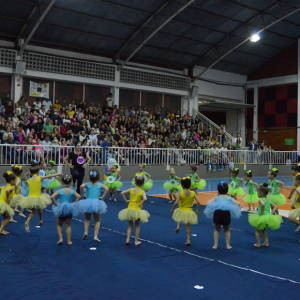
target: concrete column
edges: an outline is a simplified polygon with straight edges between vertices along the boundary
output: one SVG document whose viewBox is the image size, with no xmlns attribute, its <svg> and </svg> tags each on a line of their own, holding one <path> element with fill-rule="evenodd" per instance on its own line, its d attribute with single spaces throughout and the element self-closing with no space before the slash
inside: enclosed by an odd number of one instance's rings
<svg viewBox="0 0 300 300">
<path fill-rule="evenodd" d="M 113 95 L 114 100 L 113 104 L 116 105 L 117 105 L 118 108 L 120 108 L 119 105 L 120 101 L 119 100 L 119 95 L 120 91 L 119 87 L 120 79 L 120 71 L 116 70 L 115 75 L 115 86 L 113 87 L 111 87 L 111 92 Z"/>
<path fill-rule="evenodd" d="M 300 106 L 300 89 L 299 91 L 300 85 L 300 78 L 299 74 L 300 68 L 300 47 L 300 39 L 298 39 L 298 97 L 297 108 L 298 112 L 297 117 L 297 151 L 300 151 L 300 116 L 299 112 Z"/>
<path fill-rule="evenodd" d="M 245 115 L 245 110 L 243 109 L 239 109 L 237 115 L 237 124 L 238 132 L 240 132 L 243 140 L 243 146 L 246 146 L 246 132 Z"/>
<path fill-rule="evenodd" d="M 17 103 L 22 95 L 23 91 L 23 79 L 22 75 L 16 74 L 15 73 L 12 77 L 12 93 L 11 98 L 15 104 L 16 103 Z"/>
<path fill-rule="evenodd" d="M 256 83 L 254 86 L 254 105 L 255 105 L 253 113 L 253 140 L 254 138 L 257 142 L 258 140 L 258 86 Z"/>
</svg>

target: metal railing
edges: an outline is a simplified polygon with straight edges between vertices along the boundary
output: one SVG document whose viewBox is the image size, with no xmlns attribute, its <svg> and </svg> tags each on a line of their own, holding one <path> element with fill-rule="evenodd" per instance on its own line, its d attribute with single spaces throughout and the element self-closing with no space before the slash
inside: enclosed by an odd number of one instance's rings
<svg viewBox="0 0 300 300">
<path fill-rule="evenodd" d="M 284 164 L 286 165 L 298 163 L 298 153 L 294 151 L 260 151 L 215 149 L 198 149 L 156 148 L 110 147 L 106 148 L 89 146 L 89 147 L 82 146 L 82 150 L 88 152 L 91 159 L 90 165 L 106 165 L 109 158 L 113 158 L 121 165 L 134 165 L 142 163 L 146 163 L 150 165 L 181 165 L 190 164 L 214 166 L 222 167 L 232 164 L 240 164 L 253 165 L 266 164 L 270 165 L 275 164 Z M 47 162 L 51 160 L 57 165 L 63 165 L 65 157 L 72 151 L 74 151 L 74 146 L 36 145 L 22 145 L 0 144 L 0 165 L 11 165 L 15 164 L 30 165 L 32 160 L 42 161 L 45 157 Z"/>
</svg>

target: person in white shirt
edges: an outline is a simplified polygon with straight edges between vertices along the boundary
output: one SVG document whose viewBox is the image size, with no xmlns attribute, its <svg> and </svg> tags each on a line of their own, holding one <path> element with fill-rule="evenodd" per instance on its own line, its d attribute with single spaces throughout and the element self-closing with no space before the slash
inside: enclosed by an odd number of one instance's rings
<svg viewBox="0 0 300 300">
<path fill-rule="evenodd" d="M 153 123 L 153 119 L 150 119 L 150 123 L 148 124 L 148 128 L 150 128 L 154 129 L 155 128 L 155 124 Z"/>
<path fill-rule="evenodd" d="M 47 111 L 51 109 L 50 108 L 52 104 L 53 103 L 49 100 L 51 99 L 47 99 L 43 101 L 42 104 L 43 105 L 45 106 L 45 110 Z"/>
<path fill-rule="evenodd" d="M 37 110 L 41 109 L 42 105 L 42 104 L 39 98 L 37 98 L 35 102 L 32 104 L 35 105 Z"/>
<path fill-rule="evenodd" d="M 165 120 L 167 124 L 171 124 L 171 121 L 168 115 L 167 115 L 165 119 L 163 120 Z"/>
<path fill-rule="evenodd" d="M 113 106 L 113 96 L 111 92 L 108 97 L 106 99 L 106 103 L 108 103 L 108 106 L 111 107 Z"/>
<path fill-rule="evenodd" d="M 50 147 L 51 143 L 49 139 L 49 135 L 46 135 L 45 138 L 44 142 L 43 140 L 42 142 L 44 153 L 49 153 L 50 155 L 50 159 L 51 157 L 51 153 L 53 149 L 54 148 Z"/>
<path fill-rule="evenodd" d="M 186 135 L 186 131 L 184 127 L 183 127 L 181 131 L 181 139 L 186 140 L 187 136 Z"/>
<path fill-rule="evenodd" d="M 91 129 L 89 137 L 89 139 L 91 142 L 92 143 L 94 139 L 96 142 L 97 145 L 97 137 L 94 133 L 94 131 L 95 130 Z"/>
<path fill-rule="evenodd" d="M 42 119 L 43 118 L 46 116 L 47 112 L 44 105 L 43 104 L 40 110 L 39 108 L 39 113 Z"/>
<path fill-rule="evenodd" d="M 144 107 L 144 111 L 143 111 L 145 115 L 149 115 L 149 113 L 146 109 L 146 107 Z"/>
</svg>

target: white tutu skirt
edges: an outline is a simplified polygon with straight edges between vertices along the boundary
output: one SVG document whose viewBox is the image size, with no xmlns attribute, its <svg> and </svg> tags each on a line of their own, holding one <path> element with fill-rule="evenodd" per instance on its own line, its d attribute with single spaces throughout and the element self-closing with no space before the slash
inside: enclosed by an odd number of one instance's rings
<svg viewBox="0 0 300 300">
<path fill-rule="evenodd" d="M 31 208 L 40 209 L 44 209 L 49 205 L 52 203 L 50 195 L 46 194 L 47 193 L 43 193 L 39 196 L 31 196 L 25 197 L 21 200 L 20 205 L 23 208 Z"/>
<path fill-rule="evenodd" d="M 79 213 L 78 205 L 71 203 L 65 202 L 61 204 L 60 204 L 57 206 L 53 205 L 52 207 L 52 211 L 55 217 L 60 218 L 71 218 L 78 215 Z"/>
<path fill-rule="evenodd" d="M 8 204 L 1 202 L 0 203 L 0 215 L 5 216 L 6 216 L 10 217 L 14 215 L 14 211 Z"/>
<path fill-rule="evenodd" d="M 130 209 L 124 209 L 119 212 L 118 217 L 121 221 L 127 220 L 128 221 L 136 221 L 140 220 L 143 223 L 147 223 L 150 216 L 150 215 L 146 210 Z"/>
<path fill-rule="evenodd" d="M 294 219 L 299 218 L 300 218 L 300 208 L 296 208 L 298 209 L 293 209 L 289 214 L 288 218 Z"/>
<path fill-rule="evenodd" d="M 91 199 L 87 198 L 78 202 L 75 204 L 78 208 L 79 213 L 87 213 L 92 214 L 94 213 L 99 214 L 103 214 L 107 212 L 107 207 L 106 203 L 102 200 L 95 198 Z"/>
<path fill-rule="evenodd" d="M 241 213 L 240 206 L 237 205 L 233 203 L 229 203 L 223 202 L 218 203 L 214 201 L 206 205 L 206 208 L 204 209 L 204 213 L 207 218 L 212 218 L 214 217 L 214 213 L 216 210 L 229 211 L 231 216 L 231 218 L 235 218 L 236 219 L 240 218 L 242 214 Z"/>
<path fill-rule="evenodd" d="M 15 208 L 18 207 L 21 202 L 24 198 L 23 195 L 19 194 L 17 196 L 13 196 L 10 202 L 10 206 Z"/>
<path fill-rule="evenodd" d="M 198 224 L 198 217 L 194 211 L 184 211 L 179 209 L 181 208 L 179 208 L 175 210 L 172 217 L 174 221 L 178 223 L 191 224 L 191 225 Z"/>
</svg>

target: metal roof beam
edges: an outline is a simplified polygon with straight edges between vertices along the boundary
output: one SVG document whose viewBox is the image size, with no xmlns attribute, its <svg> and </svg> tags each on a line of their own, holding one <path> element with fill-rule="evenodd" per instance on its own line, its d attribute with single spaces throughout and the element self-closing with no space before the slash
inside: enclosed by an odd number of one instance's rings
<svg viewBox="0 0 300 300">
<path fill-rule="evenodd" d="M 213 67 L 215 65 L 221 60 L 236 49 L 245 43 L 250 40 L 250 36 L 244 40 L 233 47 L 216 61 L 207 68 L 200 73 L 194 80 L 195 80 L 200 77 L 207 71 Z M 286 18 L 299 11 L 300 11 L 300 7 L 296 9 L 292 12 L 287 14 L 273 22 L 269 24 L 262 29 L 261 29 L 256 33 L 258 34 L 262 32 L 266 29 L 276 24 L 285 18 Z M 231 34 L 235 33 L 240 30 L 242 26 L 230 34 L 213 48 L 207 52 L 204 56 L 199 59 L 194 66 L 198 64 L 202 59 L 206 57 L 219 47 L 219 46 L 229 38 L 230 38 Z M 246 24 L 249 23 L 263 15 L 266 12 L 278 6 L 278 3 L 270 7 L 263 12 L 260 13 L 250 19 Z"/>
<path fill-rule="evenodd" d="M 174 13 L 168 18 L 147 37 L 129 56 L 118 68 L 120 70 L 124 65 L 128 63 L 128 62 L 144 45 L 159 31 L 167 24 L 177 15 L 194 2 L 194 0 L 190 0 L 178 10 Z M 140 32 L 142 32 L 143 28 L 151 21 L 153 17 L 151 17 L 150 20 L 148 20 L 142 25 L 137 34 Z M 155 13 L 157 13 L 162 10 L 160 9 Z M 163 8 L 166 6 L 164 3 Z"/>
<path fill-rule="evenodd" d="M 51 0 L 51 1 L 48 5 L 43 13 L 40 17 L 31 31 L 25 41 L 22 45 L 20 50 L 19 51 L 18 55 L 21 56 L 25 48 L 34 34 L 37 29 L 48 13 L 53 5 L 56 1 L 57 0 Z"/>
</svg>

